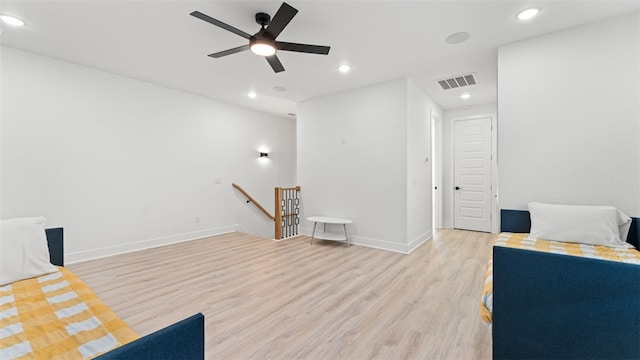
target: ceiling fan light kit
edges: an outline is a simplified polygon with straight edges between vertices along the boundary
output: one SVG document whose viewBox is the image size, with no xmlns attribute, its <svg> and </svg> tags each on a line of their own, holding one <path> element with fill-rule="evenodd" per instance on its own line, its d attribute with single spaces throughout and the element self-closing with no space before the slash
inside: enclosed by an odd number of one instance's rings
<svg viewBox="0 0 640 360">
<path fill-rule="evenodd" d="M 272 43 L 265 40 L 251 39 L 250 44 L 250 51 L 256 55 L 265 56 L 270 56 L 276 54 L 276 48 Z"/>
<path fill-rule="evenodd" d="M 299 11 L 286 3 L 282 4 L 272 19 L 268 14 L 260 12 L 255 15 L 256 22 L 261 25 L 261 29 L 253 35 L 251 35 L 245 32 L 202 13 L 198 11 L 194 11 L 190 15 L 212 24 L 249 40 L 249 44 L 211 54 L 210 57 L 217 58 L 248 50 L 257 55 L 264 56 L 269 64 L 276 73 L 284 71 L 284 68 L 276 54 L 277 50 L 298 52 L 325 55 L 329 53 L 330 47 L 324 46 L 284 42 L 276 41 L 276 39 L 297 13 Z"/>
</svg>

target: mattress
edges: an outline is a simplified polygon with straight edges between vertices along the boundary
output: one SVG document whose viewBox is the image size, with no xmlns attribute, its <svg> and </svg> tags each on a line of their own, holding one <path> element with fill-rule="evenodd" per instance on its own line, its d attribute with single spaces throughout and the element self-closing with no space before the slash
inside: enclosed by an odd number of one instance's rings
<svg viewBox="0 0 640 360">
<path fill-rule="evenodd" d="M 95 295 L 90 288 L 69 270 L 59 267 L 57 272 L 35 278 L 19 281 L 0 287 L 0 359 L 86 359 L 94 357 L 138 338 L 136 333 Z"/>
<path fill-rule="evenodd" d="M 499 246 L 552 253 L 591 258 L 629 263 L 640 264 L 640 252 L 634 249 L 623 249 L 600 246 L 542 240 L 535 240 L 527 239 L 528 234 L 524 233 L 500 233 L 494 242 L 494 246 Z M 486 267 L 485 279 L 481 299 L 480 315 L 483 322 L 489 327 L 491 327 L 492 321 L 493 299 L 493 259 L 492 255 Z"/>
</svg>

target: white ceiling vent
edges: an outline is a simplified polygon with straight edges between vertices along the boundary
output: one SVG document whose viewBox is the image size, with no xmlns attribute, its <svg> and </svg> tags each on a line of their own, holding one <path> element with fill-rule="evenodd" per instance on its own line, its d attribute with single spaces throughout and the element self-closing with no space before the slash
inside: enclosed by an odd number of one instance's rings
<svg viewBox="0 0 640 360">
<path fill-rule="evenodd" d="M 464 87 L 477 84 L 477 81 L 474 73 L 460 75 L 445 79 L 437 80 L 436 81 L 440 86 L 443 90 L 447 90 L 455 88 Z"/>
</svg>

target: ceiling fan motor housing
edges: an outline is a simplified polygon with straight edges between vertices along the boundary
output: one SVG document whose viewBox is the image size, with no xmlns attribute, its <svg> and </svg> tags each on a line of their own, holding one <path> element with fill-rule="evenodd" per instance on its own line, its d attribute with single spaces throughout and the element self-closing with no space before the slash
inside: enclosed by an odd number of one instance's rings
<svg viewBox="0 0 640 360">
<path fill-rule="evenodd" d="M 250 47 L 257 44 L 263 44 L 271 46 L 276 49 L 276 46 L 275 41 L 271 39 L 267 36 L 261 36 L 257 34 L 250 38 Z"/>
</svg>

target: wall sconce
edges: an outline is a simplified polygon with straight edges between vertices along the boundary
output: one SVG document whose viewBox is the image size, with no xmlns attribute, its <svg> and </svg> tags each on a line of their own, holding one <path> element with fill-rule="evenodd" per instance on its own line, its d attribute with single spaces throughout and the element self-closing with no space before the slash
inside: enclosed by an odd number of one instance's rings
<svg viewBox="0 0 640 360">
<path fill-rule="evenodd" d="M 268 153 L 266 152 L 259 152 L 260 159 L 261 158 L 268 158 Z"/>
</svg>

